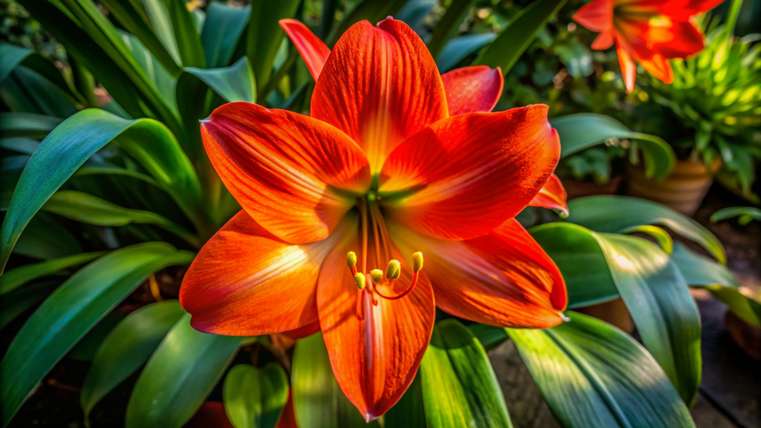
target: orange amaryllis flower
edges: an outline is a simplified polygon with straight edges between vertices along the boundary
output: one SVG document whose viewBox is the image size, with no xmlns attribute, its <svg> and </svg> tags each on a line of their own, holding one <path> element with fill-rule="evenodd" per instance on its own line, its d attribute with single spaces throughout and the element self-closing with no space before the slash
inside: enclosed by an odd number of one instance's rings
<svg viewBox="0 0 761 428">
<path fill-rule="evenodd" d="M 573 19 L 588 29 L 600 33 L 593 43 L 591 48 L 601 50 L 608 49 L 615 43 L 620 67 L 627 91 L 631 92 L 634 88 L 636 76 L 636 63 L 641 64 L 648 72 L 665 83 L 671 83 L 673 76 L 668 60 L 672 58 L 683 58 L 696 53 L 703 49 L 703 35 L 691 21 L 692 16 L 706 11 L 718 5 L 723 0 L 592 0 L 576 12 Z"/>
<path fill-rule="evenodd" d="M 471 95 L 448 96 L 442 77 L 420 38 L 405 23 L 389 18 L 374 26 L 364 20 L 350 27 L 322 62 L 312 98 L 310 116 L 239 102 L 220 106 L 202 125 L 203 143 L 214 168 L 243 209 L 205 244 L 185 275 L 180 295 L 181 304 L 192 316 L 192 325 L 199 330 L 224 335 L 254 335 L 321 330 L 335 377 L 343 392 L 368 421 L 381 415 L 394 405 L 412 382 L 432 332 L 436 306 L 455 316 L 490 325 L 543 328 L 560 324 L 567 299 L 564 282 L 555 264 L 515 219 L 550 178 L 559 158 L 559 140 L 547 119 L 547 106 L 536 105 L 499 112 L 474 112 L 451 115 L 447 99 L 472 99 Z M 315 57 L 323 58 L 325 50 L 317 47 Z"/>
<path fill-rule="evenodd" d="M 501 96 L 504 85 L 504 80 L 501 71 L 487 66 L 472 66 L 456 69 L 441 75 L 444 86 L 450 116 L 466 113 L 483 111 L 484 112 L 492 111 Z M 300 21 L 292 19 L 282 19 L 279 23 L 300 54 L 313 78 L 317 81 L 331 50 L 305 25 Z M 553 174 L 546 184 L 528 205 L 552 209 L 564 215 L 568 215 L 567 198 L 566 191 L 558 177 Z"/>
</svg>

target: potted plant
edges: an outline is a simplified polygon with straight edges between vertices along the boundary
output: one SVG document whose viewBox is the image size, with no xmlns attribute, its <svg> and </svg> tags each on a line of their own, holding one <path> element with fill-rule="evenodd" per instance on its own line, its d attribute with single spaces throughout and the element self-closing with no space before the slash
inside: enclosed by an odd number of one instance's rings
<svg viewBox="0 0 761 428">
<path fill-rule="evenodd" d="M 646 177 L 637 167 L 630 169 L 629 190 L 631 194 L 648 198 L 665 204 L 688 215 L 694 213 L 702 201 L 716 174 L 736 192 L 752 198 L 751 187 L 755 177 L 755 166 L 761 155 L 761 84 L 761 61 L 758 48 L 753 47 L 757 34 L 738 38 L 732 35 L 742 1 L 736 0 L 731 4 L 729 16 L 724 24 L 717 24 L 712 20 L 703 20 L 707 35 L 705 49 L 692 58 L 673 60 L 673 84 L 665 84 L 655 79 L 647 79 L 647 101 L 640 111 L 646 113 L 645 127 L 652 127 L 672 145 L 679 159 L 670 175 L 660 181 Z"/>
</svg>

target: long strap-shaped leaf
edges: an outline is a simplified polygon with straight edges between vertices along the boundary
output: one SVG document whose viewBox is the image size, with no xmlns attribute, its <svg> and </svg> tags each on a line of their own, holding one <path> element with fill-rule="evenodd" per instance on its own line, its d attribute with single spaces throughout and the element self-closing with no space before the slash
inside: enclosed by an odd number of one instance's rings
<svg viewBox="0 0 761 428">
<path fill-rule="evenodd" d="M 689 411 L 660 368 L 650 355 L 634 339 L 603 322 L 581 314 L 569 313 L 571 321 L 556 328 L 545 330 L 530 330 L 508 329 L 507 333 L 513 341 L 547 403 L 562 426 L 583 428 L 592 427 L 644 427 L 657 428 L 694 427 Z"/>
<path fill-rule="evenodd" d="M 193 253 L 178 250 L 165 243 L 144 243 L 117 250 L 93 262 L 77 272 L 58 288 L 31 316 L 17 334 L 0 364 L 0 403 L 3 425 L 6 426 L 33 389 L 63 356 L 102 318 L 133 291 L 148 275 L 167 266 L 185 264 L 192 260 Z"/>
<path fill-rule="evenodd" d="M 159 118 L 177 134 L 180 130 L 179 121 L 167 102 L 161 98 L 153 83 L 143 71 L 123 41 L 117 30 L 101 13 L 91 0 L 63 0 L 59 2 L 41 2 L 33 0 L 21 0 L 24 6 L 55 38 L 65 46 L 68 53 L 74 56 L 95 75 L 119 104 L 134 117 L 146 116 Z"/>
<path fill-rule="evenodd" d="M 212 68 L 225 66 L 230 62 L 242 35 L 250 18 L 251 6 L 240 7 L 228 6 L 218 2 L 213 2 L 208 6 L 201 34 L 201 40 L 206 58 L 206 66 Z"/>
<path fill-rule="evenodd" d="M 570 301 L 572 307 L 585 306 L 619 296 L 623 299 L 646 347 L 662 367 L 686 402 L 690 403 L 695 397 L 701 378 L 700 317 L 683 276 L 667 254 L 652 242 L 633 236 L 594 232 L 577 225 L 565 223 L 551 223 L 532 229 L 533 234 L 558 264 L 568 282 L 570 299 L 584 298 L 588 301 Z"/>
<path fill-rule="evenodd" d="M 157 427 L 170 428 L 180 428 L 186 423 L 201 405 L 223 374 L 225 369 L 235 355 L 240 344 L 240 338 L 213 335 L 199 332 L 190 326 L 190 315 L 185 315 L 172 328 L 151 357 L 136 383 L 128 405 L 125 426 L 129 428 Z"/>
<path fill-rule="evenodd" d="M 508 427 L 512 426 L 498 382 L 483 347 L 472 333 L 458 321 L 451 319 L 440 322 L 434 330 L 430 345 L 424 356 L 420 369 L 421 388 L 425 413 L 426 425 L 431 428 L 452 428 L 468 426 L 479 427 Z"/>
<path fill-rule="evenodd" d="M 709 230 L 690 218 L 663 205 L 642 199 L 631 197 L 607 195 L 577 198 L 569 202 L 570 215 L 567 220 L 601 232 L 623 232 L 642 225 L 656 225 L 663 226 L 701 245 L 723 265 L 727 259 L 722 244 Z"/>
<path fill-rule="evenodd" d="M 120 322 L 108 335 L 101 344 L 93 360 L 84 383 L 81 393 L 81 405 L 86 418 L 96 403 L 110 391 L 134 372 L 145 363 L 169 331 L 184 314 L 176 299 L 147 305 L 130 314 Z"/>
<path fill-rule="evenodd" d="M 68 268 L 86 263 L 98 257 L 104 253 L 101 252 L 89 252 L 45 261 L 37 263 L 26 264 L 7 272 L 0 277 L 0 296 L 14 290 L 20 286 L 26 283 L 42 277 L 47 276 Z"/>
<path fill-rule="evenodd" d="M 123 226 L 133 223 L 154 225 L 181 238 L 190 245 L 196 247 L 200 246 L 198 238 L 181 226 L 154 212 L 149 211 L 126 208 L 87 193 L 70 190 L 61 190 L 53 195 L 44 206 L 43 210 L 83 223 L 101 226 Z"/>
<path fill-rule="evenodd" d="M 22 232 L 30 220 L 51 196 L 96 152 L 112 141 L 118 141 L 121 148 L 134 157 L 174 199 L 183 211 L 198 227 L 203 224 L 200 207 L 201 193 L 198 178 L 189 161 L 170 132 L 161 123 L 148 119 L 126 120 L 99 109 L 88 109 L 80 112 L 64 121 L 43 140 L 38 149 L 30 158 L 18 181 L 0 231 L 0 273 Z"/>
<path fill-rule="evenodd" d="M 495 67 L 501 67 L 503 73 L 507 74 L 523 53 L 529 46 L 539 32 L 544 26 L 565 3 L 565 0 L 538 0 L 524 8 L 487 48 L 483 50 L 476 60 L 476 64 L 483 64 Z"/>
<path fill-rule="evenodd" d="M 626 139 L 638 142 L 644 157 L 644 165 L 646 176 L 658 179 L 665 177 L 671 170 L 675 162 L 675 154 L 667 142 L 657 136 L 633 131 L 617 120 L 605 115 L 590 113 L 581 113 L 558 117 L 552 120 L 552 124 L 558 131 L 561 142 L 561 156 L 565 157 L 594 146 L 602 144 L 611 139 Z"/>
<path fill-rule="evenodd" d="M 245 43 L 245 53 L 250 63 L 259 84 L 259 91 L 263 89 L 269 80 L 271 75 L 276 53 L 285 35 L 278 26 L 278 20 L 293 17 L 300 2 L 296 0 L 279 0 L 277 1 L 262 1 L 252 2 Z M 265 94 L 259 93 L 260 97 Z"/>
<path fill-rule="evenodd" d="M 81 99 L 75 91 L 72 91 L 71 86 L 63 77 L 56 67 L 49 61 L 30 49 L 4 43 L 0 43 L 0 84 L 15 70 L 22 65 L 28 67 L 41 75 L 60 89 L 66 91 L 67 94 L 81 101 Z"/>
<path fill-rule="evenodd" d="M 291 379 L 293 403 L 298 427 L 303 428 L 313 428 L 332 427 L 341 428 L 364 427 L 379 427 L 378 423 L 374 421 L 369 424 L 365 424 L 364 420 L 343 394 L 335 380 L 321 334 L 316 334 L 297 341 L 293 357 Z"/>
</svg>

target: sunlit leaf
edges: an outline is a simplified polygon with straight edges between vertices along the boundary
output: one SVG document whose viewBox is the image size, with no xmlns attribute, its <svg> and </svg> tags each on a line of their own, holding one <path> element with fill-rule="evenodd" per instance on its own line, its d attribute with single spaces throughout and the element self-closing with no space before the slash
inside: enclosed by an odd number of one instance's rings
<svg viewBox="0 0 761 428">
<path fill-rule="evenodd" d="M 191 327 L 189 315 L 185 315 L 172 328 L 150 358 L 135 385 L 128 405 L 125 426 L 129 428 L 155 427 L 178 428 L 184 425 L 202 404 L 236 353 L 241 339 L 234 337 L 220 336 L 202 333 Z"/>
<path fill-rule="evenodd" d="M 547 403 L 562 426 L 583 428 L 592 427 L 660 427 L 669 428 L 694 426 L 688 409 L 653 358 L 632 338 L 604 322 L 580 314 L 570 313 L 571 321 L 556 328 L 543 330 L 508 329 L 508 333 Z"/>
</svg>

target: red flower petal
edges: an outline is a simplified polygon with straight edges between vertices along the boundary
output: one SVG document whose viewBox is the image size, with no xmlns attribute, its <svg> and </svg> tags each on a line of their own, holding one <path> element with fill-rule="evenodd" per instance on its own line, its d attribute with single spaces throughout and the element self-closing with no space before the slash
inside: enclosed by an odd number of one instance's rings
<svg viewBox="0 0 761 428">
<path fill-rule="evenodd" d="M 492 110 L 497 103 L 502 93 L 504 81 L 500 68 L 493 69 L 487 66 L 470 66 L 456 69 L 443 74 L 442 78 L 446 92 L 448 106 L 450 115 L 482 111 L 487 112 Z"/>
<path fill-rule="evenodd" d="M 219 230 L 203 247 L 185 274 L 180 292 L 180 303 L 192 316 L 192 324 L 197 330 L 224 335 L 247 336 L 284 332 L 308 327 L 317 321 L 315 290 L 320 266 L 333 244 L 329 240 L 307 245 L 291 245 L 278 240 L 262 229 L 242 210 Z"/>
<path fill-rule="evenodd" d="M 624 81 L 627 93 L 631 93 L 634 89 L 636 80 L 636 65 L 627 51 L 618 44 L 616 51 L 622 77 Z"/>
<path fill-rule="evenodd" d="M 687 21 L 682 21 L 656 20 L 650 26 L 648 33 L 648 38 L 652 46 L 652 51 L 666 58 L 683 58 L 694 54 L 702 50 L 704 46 L 703 36 L 699 29 L 693 24 Z"/>
<path fill-rule="evenodd" d="M 673 83 L 673 75 L 671 67 L 667 59 L 660 55 L 655 55 L 649 59 L 643 59 L 639 61 L 643 68 L 649 72 L 653 76 L 667 84 Z"/>
<path fill-rule="evenodd" d="M 341 195 L 333 189 L 364 191 L 370 183 L 367 160 L 359 147 L 343 133 L 328 124 L 307 116 L 283 110 L 270 110 L 255 104 L 238 102 L 226 104 L 216 109 L 202 127 L 203 142 L 212 164 L 229 191 L 252 218 L 269 232 L 281 239 L 293 243 L 305 243 L 325 239 L 355 202 Z"/>
<path fill-rule="evenodd" d="M 540 246 L 516 220 L 509 219 L 489 235 L 465 241 L 440 240 L 423 236 L 402 228 L 392 227 L 393 240 L 403 252 L 419 250 L 425 254 L 425 271 L 434 288 L 437 306 L 447 312 L 459 317 L 490 325 L 516 327 L 546 328 L 559 324 L 562 320 L 561 311 L 565 309 L 567 302 L 565 283 L 557 267 Z"/>
<path fill-rule="evenodd" d="M 567 196 L 565 188 L 559 178 L 554 174 L 552 174 L 536 196 L 532 200 L 529 205 L 532 206 L 546 208 L 559 211 L 564 215 L 568 214 Z"/>
<path fill-rule="evenodd" d="M 613 28 L 614 0 L 592 0 L 576 12 L 572 18 L 574 20 L 590 30 L 596 32 L 603 32 Z"/>
<path fill-rule="evenodd" d="M 296 48 L 314 79 L 317 80 L 330 52 L 330 50 L 321 39 L 318 38 L 308 27 L 298 20 L 292 19 L 283 19 L 278 22 Z"/>
<path fill-rule="evenodd" d="M 725 0 L 672 0 L 666 1 L 657 2 L 659 11 L 675 20 L 687 20 L 693 16 L 707 11 L 722 3 Z"/>
<path fill-rule="evenodd" d="M 433 294 L 429 281 L 421 275 L 415 288 L 407 295 L 397 300 L 388 300 L 376 296 L 377 305 L 373 305 L 366 291 L 362 302 L 363 320 L 357 316 L 357 298 L 359 291 L 346 265 L 346 252 L 359 247 L 355 239 L 342 246 L 337 246 L 326 259 L 320 274 L 317 295 L 319 318 L 323 336 L 337 382 L 346 396 L 368 421 L 381 416 L 399 400 L 413 380 L 431 335 L 435 316 Z M 402 269 L 401 284 L 407 284 L 410 279 L 409 269 Z"/>
<path fill-rule="evenodd" d="M 311 102 L 311 115 L 332 124 L 354 138 L 367 152 L 373 171 L 377 171 L 388 153 L 399 143 L 427 125 L 447 116 L 446 97 L 437 67 L 425 45 L 416 33 L 401 21 L 388 18 L 380 22 L 376 28 L 365 20 L 353 25 L 341 36 L 331 53 L 316 84 Z"/>
<path fill-rule="evenodd" d="M 556 131 L 552 129 L 547 119 L 547 105 L 535 105 L 494 113 L 470 113 L 451 117 L 434 124 L 396 148 L 389 157 L 382 170 L 381 193 L 402 192 L 402 196 L 395 203 L 392 198 L 386 203 L 389 216 L 417 231 L 447 239 L 466 239 L 486 234 L 503 222 L 520 212 L 534 197 L 553 171 L 558 161 L 560 148 Z"/>
</svg>

